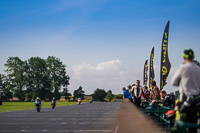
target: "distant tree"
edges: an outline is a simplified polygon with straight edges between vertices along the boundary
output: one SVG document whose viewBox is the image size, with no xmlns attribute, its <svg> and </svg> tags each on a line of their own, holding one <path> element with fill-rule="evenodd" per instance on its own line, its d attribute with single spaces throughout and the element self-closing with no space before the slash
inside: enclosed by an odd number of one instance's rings
<svg viewBox="0 0 200 133">
<path fill-rule="evenodd" d="M 79 98 L 84 99 L 84 94 L 85 96 L 84 92 L 85 93 L 82 89 L 84 88 L 81 86 L 76 90 L 75 90 L 73 94 L 74 98 L 74 99 Z"/>
<path fill-rule="evenodd" d="M 5 85 L 4 81 L 4 77 L 1 73 L 0 75 L 0 100 L 2 100 L 4 95 Z"/>
<path fill-rule="evenodd" d="M 2 91 L 1 90 L 2 94 L 1 92 L 2 98 L 4 100 L 12 99 L 13 97 L 13 91 L 12 90 L 13 86 L 10 84 L 8 79 L 7 76 L 0 74 L 0 87 Z"/>
<path fill-rule="evenodd" d="M 27 92 L 30 92 L 34 94 L 29 96 L 33 96 L 29 98 L 36 99 L 34 98 L 39 97 L 43 100 L 50 97 L 47 95 L 51 92 L 50 87 L 51 86 L 50 83 L 49 76 L 47 72 L 47 69 L 45 60 L 39 57 L 31 57 L 28 61 L 28 66 L 29 68 L 27 72 L 27 81 L 28 79 L 27 88 Z"/>
<path fill-rule="evenodd" d="M 72 96 L 70 92 L 69 94 L 69 91 L 67 87 L 65 88 L 63 88 L 63 90 L 62 95 L 65 96 L 65 99 L 70 99 L 69 96 Z"/>
<path fill-rule="evenodd" d="M 94 100 L 104 101 L 104 97 L 105 98 L 107 94 L 105 90 L 103 89 L 101 89 L 97 88 L 92 95 Z"/>
<path fill-rule="evenodd" d="M 113 95 L 111 90 L 108 90 L 106 97 L 109 101 L 110 103 L 111 101 L 114 97 L 114 95 Z"/>
<path fill-rule="evenodd" d="M 14 93 L 14 95 L 20 99 L 20 100 L 24 101 L 25 99 L 25 95 L 24 91 L 26 84 L 27 78 L 26 74 L 27 68 L 27 63 L 23 61 L 17 57 L 9 57 L 5 65 L 6 69 L 7 77 L 7 81 L 10 85 L 11 86 L 12 86 Z"/>
<path fill-rule="evenodd" d="M 60 92 L 61 88 L 66 88 L 69 84 L 70 77 L 67 75 L 66 71 L 66 67 L 58 58 L 51 56 L 50 55 L 47 59 L 43 59 L 39 57 L 32 57 L 26 61 L 23 61 L 17 57 L 9 57 L 5 65 L 6 69 L 6 73 L 7 73 L 5 82 L 6 86 L 4 90 L 8 96 L 13 92 L 15 97 L 16 96 L 21 100 L 25 100 L 25 97 L 29 100 L 39 97 L 43 100 L 48 99 L 52 99 L 52 97 L 56 97 L 56 99 L 60 99 L 61 94 Z"/>
<path fill-rule="evenodd" d="M 1 73 L 0 75 L 0 96 L 4 95 L 3 94 L 3 90 L 5 89 L 5 84 L 3 78 L 4 77 Z"/>
<path fill-rule="evenodd" d="M 113 96 L 117 99 L 123 99 L 123 94 L 119 94 L 117 95 Z"/>
<path fill-rule="evenodd" d="M 70 77 L 66 74 L 66 66 L 60 61 L 61 60 L 53 56 L 49 56 L 46 60 L 47 70 L 47 72 L 49 76 L 51 85 L 51 90 L 52 90 L 54 94 L 53 94 L 56 99 L 60 99 L 60 95 L 59 90 L 60 92 L 61 87 L 67 88 L 68 84 L 69 86 L 69 81 Z"/>
</svg>

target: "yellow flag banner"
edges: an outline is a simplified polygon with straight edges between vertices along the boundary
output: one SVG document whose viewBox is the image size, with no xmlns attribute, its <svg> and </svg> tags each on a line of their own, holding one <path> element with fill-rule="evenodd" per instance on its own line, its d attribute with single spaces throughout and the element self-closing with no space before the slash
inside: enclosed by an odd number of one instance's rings
<svg viewBox="0 0 200 133">
<path fill-rule="evenodd" d="M 148 77 L 147 73 L 148 71 L 148 63 L 147 65 L 148 61 L 149 60 L 146 60 L 144 66 L 144 77 L 143 75 L 144 79 L 143 81 L 144 81 L 143 85 L 147 85 Z"/>
<path fill-rule="evenodd" d="M 151 85 L 150 84 L 151 80 L 154 80 L 155 76 L 154 71 L 153 61 L 154 57 L 154 47 L 153 47 L 151 52 L 150 59 L 150 63 L 149 76 L 149 89 L 151 89 Z"/>
<path fill-rule="evenodd" d="M 161 61 L 160 76 L 160 90 L 164 89 L 163 88 L 167 83 L 166 81 L 168 77 L 171 67 L 171 66 L 168 56 L 168 46 L 169 30 L 169 25 L 170 21 L 169 20 L 165 28 L 162 41 L 161 56 Z"/>
</svg>

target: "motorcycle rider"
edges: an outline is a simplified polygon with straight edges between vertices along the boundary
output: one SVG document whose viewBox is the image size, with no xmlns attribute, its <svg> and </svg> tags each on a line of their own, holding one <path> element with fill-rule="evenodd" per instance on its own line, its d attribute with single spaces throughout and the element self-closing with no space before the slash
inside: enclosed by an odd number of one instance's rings
<svg viewBox="0 0 200 133">
<path fill-rule="evenodd" d="M 81 104 L 81 100 L 82 102 L 81 98 L 78 98 L 78 104 Z"/>
<path fill-rule="evenodd" d="M 178 69 L 174 75 L 171 81 L 171 83 L 175 86 L 179 86 L 180 97 L 179 101 L 179 105 L 178 109 L 180 113 L 185 114 L 180 116 L 179 120 L 180 119 L 183 121 L 194 123 L 197 123 L 197 112 L 190 113 L 195 110 L 196 106 L 196 103 L 192 103 L 191 101 L 195 101 L 192 99 L 195 99 L 200 93 L 200 67 L 196 64 L 194 62 L 194 53 L 192 49 L 185 49 L 184 52 L 183 59 L 184 57 L 184 62 Z M 190 133 L 196 133 L 197 131 L 197 129 L 188 129 Z"/>
<path fill-rule="evenodd" d="M 37 102 L 38 103 L 39 103 L 40 108 L 41 108 L 41 104 L 42 104 L 41 100 L 38 96 L 35 101 L 35 106 Z"/>
<path fill-rule="evenodd" d="M 38 96 L 35 101 L 38 101 L 41 105 L 41 100 Z"/>
<path fill-rule="evenodd" d="M 53 102 L 51 103 L 56 105 L 56 101 L 55 97 L 53 97 L 52 101 Z"/>
</svg>

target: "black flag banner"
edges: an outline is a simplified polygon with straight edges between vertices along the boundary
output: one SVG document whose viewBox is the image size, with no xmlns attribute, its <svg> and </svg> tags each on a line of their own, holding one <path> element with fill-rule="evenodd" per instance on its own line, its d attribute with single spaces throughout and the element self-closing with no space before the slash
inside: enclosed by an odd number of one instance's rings
<svg viewBox="0 0 200 133">
<path fill-rule="evenodd" d="M 164 89 L 163 88 L 167 83 L 166 81 L 168 77 L 171 67 L 171 66 L 168 56 L 168 45 L 169 29 L 169 25 L 170 21 L 169 20 L 165 28 L 162 41 L 161 56 L 161 62 L 160 77 L 160 90 Z"/>
<path fill-rule="evenodd" d="M 147 59 L 144 65 L 144 81 L 143 79 L 144 83 L 142 84 L 147 85 L 148 77 L 147 73 L 148 71 L 148 63 L 147 65 L 148 61 Z"/>
<path fill-rule="evenodd" d="M 149 89 L 151 89 L 151 85 L 150 84 L 151 80 L 154 80 L 155 77 L 153 64 L 154 52 L 154 47 L 153 47 L 151 52 L 150 59 L 150 64 L 149 77 Z"/>
</svg>

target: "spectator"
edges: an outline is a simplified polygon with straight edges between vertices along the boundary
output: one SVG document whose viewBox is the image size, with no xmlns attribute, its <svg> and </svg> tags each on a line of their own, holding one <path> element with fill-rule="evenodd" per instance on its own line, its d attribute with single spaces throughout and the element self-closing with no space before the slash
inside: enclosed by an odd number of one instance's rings
<svg viewBox="0 0 200 133">
<path fill-rule="evenodd" d="M 148 89 L 148 88 L 145 84 L 144 86 L 144 98 L 147 102 L 149 100 L 150 92 Z"/>
<path fill-rule="evenodd" d="M 160 95 L 161 99 L 159 100 L 152 100 L 152 103 L 160 103 L 161 105 L 169 107 L 173 109 L 175 105 L 175 101 L 174 96 L 169 94 L 169 95 L 165 92 L 167 91 L 162 90 L 161 92 L 160 90 Z"/>
<path fill-rule="evenodd" d="M 130 94 L 128 90 L 127 91 L 125 87 L 122 88 L 123 92 L 123 98 L 127 98 L 132 102 L 131 92 Z"/>
<path fill-rule="evenodd" d="M 126 86 L 128 87 L 129 93 L 132 93 L 132 86 L 130 85 Z"/>
<path fill-rule="evenodd" d="M 137 85 L 133 86 L 132 96 L 134 97 L 134 102 L 138 108 L 140 108 L 141 100 L 142 95 L 144 95 L 142 86 L 140 86 L 140 80 L 138 80 L 137 79 L 136 84 Z"/>
<path fill-rule="evenodd" d="M 151 100 L 160 100 L 160 96 L 159 89 L 157 86 L 155 81 L 153 80 L 151 80 L 151 83 L 150 81 L 152 89 L 151 94 Z"/>
</svg>

